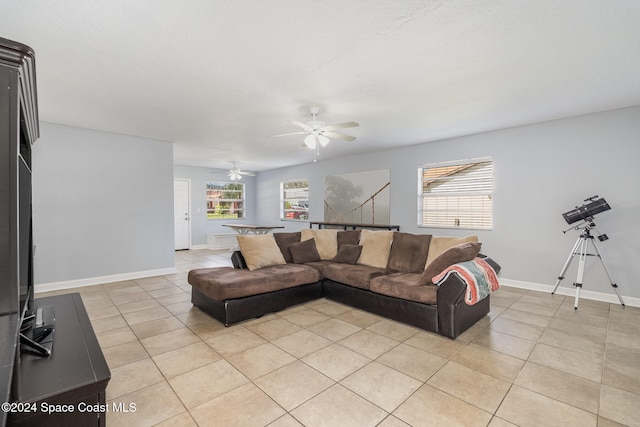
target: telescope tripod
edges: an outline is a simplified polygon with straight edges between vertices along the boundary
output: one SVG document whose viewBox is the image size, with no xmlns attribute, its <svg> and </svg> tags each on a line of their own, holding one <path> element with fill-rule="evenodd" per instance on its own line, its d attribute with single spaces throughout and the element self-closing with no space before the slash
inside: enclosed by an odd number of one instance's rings
<svg viewBox="0 0 640 427">
<path fill-rule="evenodd" d="M 573 284 L 576 288 L 575 300 L 573 309 L 577 310 L 582 283 L 583 279 L 587 256 L 597 256 L 601 262 L 621 305 L 624 307 L 625 305 L 618 291 L 618 286 L 614 281 L 610 272 L 602 257 L 599 249 L 593 237 L 590 232 L 593 224 L 586 224 L 582 233 L 578 238 L 563 267 L 560 273 L 552 293 L 554 295 L 560 283 L 564 278 L 564 275 L 569 267 L 573 259 L 577 254 L 579 257 L 579 262 L 576 282 Z M 588 243 L 591 242 L 596 253 L 588 253 Z"/>
</svg>

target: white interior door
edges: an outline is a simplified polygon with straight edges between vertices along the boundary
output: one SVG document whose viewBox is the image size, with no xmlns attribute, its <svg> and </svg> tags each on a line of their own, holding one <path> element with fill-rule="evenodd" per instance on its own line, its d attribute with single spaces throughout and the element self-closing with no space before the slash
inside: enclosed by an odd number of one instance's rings
<svg viewBox="0 0 640 427">
<path fill-rule="evenodd" d="M 174 219 L 175 241 L 175 250 L 182 250 L 190 248 L 190 180 L 182 179 L 174 179 Z"/>
</svg>

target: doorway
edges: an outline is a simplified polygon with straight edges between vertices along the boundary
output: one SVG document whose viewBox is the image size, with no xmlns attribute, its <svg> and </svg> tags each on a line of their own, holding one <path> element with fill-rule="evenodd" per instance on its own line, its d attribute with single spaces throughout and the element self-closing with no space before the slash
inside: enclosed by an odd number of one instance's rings
<svg viewBox="0 0 640 427">
<path fill-rule="evenodd" d="M 190 249 L 190 180 L 186 179 L 174 179 L 174 221 L 175 243 L 175 250 L 185 250 Z"/>
</svg>

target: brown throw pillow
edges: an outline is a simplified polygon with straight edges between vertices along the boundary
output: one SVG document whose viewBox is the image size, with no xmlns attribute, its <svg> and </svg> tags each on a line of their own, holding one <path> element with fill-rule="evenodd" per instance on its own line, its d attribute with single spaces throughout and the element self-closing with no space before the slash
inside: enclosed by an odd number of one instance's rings
<svg viewBox="0 0 640 427">
<path fill-rule="evenodd" d="M 301 232 L 278 232 L 273 234 L 275 240 L 283 255 L 286 262 L 291 264 L 293 261 L 289 248 L 289 244 L 300 242 L 301 238 Z"/>
<path fill-rule="evenodd" d="M 388 274 L 397 272 L 421 274 L 424 270 L 431 239 L 431 234 L 415 234 L 399 232 L 395 232 L 394 234 L 386 270 Z"/>
<path fill-rule="evenodd" d="M 294 263 L 299 264 L 303 264 L 309 262 L 313 262 L 322 260 L 317 249 L 315 239 L 311 239 L 296 243 L 289 244 L 289 249 Z"/>
<path fill-rule="evenodd" d="M 346 244 L 358 245 L 360 238 L 361 230 L 346 230 L 344 231 L 338 231 L 337 236 L 337 240 L 338 248 L 343 245 Z"/>
<path fill-rule="evenodd" d="M 429 244 L 429 248 L 426 263 L 427 268 L 429 265 L 435 258 L 446 250 L 455 246 L 458 245 L 469 242 L 476 243 L 478 242 L 478 235 L 472 235 L 464 237 L 440 236 L 432 236 Z"/>
<path fill-rule="evenodd" d="M 477 243 L 467 242 L 448 249 L 435 258 L 426 268 L 422 274 L 420 280 L 420 284 L 424 285 L 433 284 L 432 279 L 435 276 L 451 265 L 458 263 L 473 260 L 478 254 L 481 247 L 481 243 Z"/>
<path fill-rule="evenodd" d="M 354 265 L 356 264 L 360 255 L 362 250 L 362 246 L 351 244 L 342 244 L 338 250 L 338 254 L 331 260 L 339 263 L 344 263 Z"/>
</svg>

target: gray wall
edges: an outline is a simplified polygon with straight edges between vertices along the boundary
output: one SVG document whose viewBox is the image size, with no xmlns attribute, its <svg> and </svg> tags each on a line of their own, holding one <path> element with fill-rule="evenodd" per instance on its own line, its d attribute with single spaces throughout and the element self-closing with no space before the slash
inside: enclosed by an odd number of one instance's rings
<svg viewBox="0 0 640 427">
<path fill-rule="evenodd" d="M 391 181 L 391 223 L 401 225 L 401 231 L 446 235 L 478 234 L 483 245 L 483 252 L 492 255 L 503 267 L 502 277 L 524 283 L 553 285 L 579 234 L 576 230 L 562 233 L 568 226 L 560 215 L 582 203 L 585 198 L 596 195 L 606 198 L 612 209 L 595 217 L 598 231 L 608 234 L 610 240 L 598 244 L 622 295 L 640 297 L 640 288 L 636 279 L 640 274 L 638 258 L 640 254 L 640 140 L 640 106 L 485 133 L 352 157 L 263 172 L 256 177 L 256 204 L 260 207 L 255 221 L 269 224 L 279 221 L 279 183 L 284 180 L 308 177 L 310 185 L 310 219 L 322 221 L 323 179 L 327 175 L 389 168 Z M 494 160 L 494 228 L 490 231 L 477 231 L 421 228 L 417 227 L 417 167 L 425 163 L 473 158 L 489 156 Z M 591 257 L 587 263 L 583 290 L 613 294 L 609 281 L 597 259 Z M 578 261 L 574 260 L 562 286 L 569 288 L 572 295 Z M 297 230 L 309 224 L 281 221 L 287 230 Z"/>
<path fill-rule="evenodd" d="M 640 250 L 640 168 L 637 163 L 640 158 L 640 106 L 384 151 L 263 172 L 243 179 L 247 186 L 247 219 L 236 222 L 284 225 L 289 231 L 309 227 L 307 222 L 280 221 L 279 216 L 279 187 L 282 180 L 308 178 L 310 182 L 311 220 L 321 220 L 325 175 L 384 169 L 389 169 L 391 181 L 391 222 L 401 225 L 403 231 L 444 235 L 479 234 L 485 252 L 503 264 L 503 278 L 528 284 L 553 284 L 578 235 L 575 229 L 563 234 L 568 227 L 560 215 L 594 194 L 607 198 L 613 209 L 596 216 L 597 229 L 609 235 L 610 240 L 598 244 L 622 294 L 640 298 L 640 289 L 635 280 L 640 273 L 637 260 Z M 206 234 L 231 232 L 221 225 L 230 221 L 206 221 L 205 182 L 210 179 L 226 179 L 226 171 L 171 165 L 171 145 L 167 143 L 43 123 L 42 136 L 34 148 L 34 224 L 36 251 L 36 283 L 46 283 L 162 268 L 173 266 L 173 234 L 172 177 L 190 179 L 192 192 L 192 246 L 206 245 Z M 494 229 L 489 231 L 477 231 L 419 228 L 416 223 L 417 169 L 422 163 L 491 156 L 495 167 Z M 589 258 L 584 281 L 584 290 L 613 294 L 608 280 L 597 260 Z M 563 286 L 573 293 L 577 259 L 567 274 Z"/>
<path fill-rule="evenodd" d="M 246 218 L 242 220 L 208 220 L 206 212 L 206 181 L 229 181 L 226 170 L 211 169 L 207 168 L 176 165 L 174 168 L 174 178 L 186 179 L 190 179 L 191 195 L 191 245 L 196 247 L 206 245 L 207 241 L 207 234 L 224 233 L 235 233 L 232 229 L 223 226 L 223 224 L 241 223 L 250 224 L 255 222 L 256 203 L 255 205 L 255 177 L 249 176 L 244 176 L 241 182 L 245 184 L 245 212 Z"/>
<path fill-rule="evenodd" d="M 172 145 L 167 142 L 95 131 L 41 122 L 41 137 L 34 146 L 33 161 L 34 220 L 35 268 L 36 285 L 173 268 L 175 264 L 173 247 L 173 163 Z"/>
</svg>

